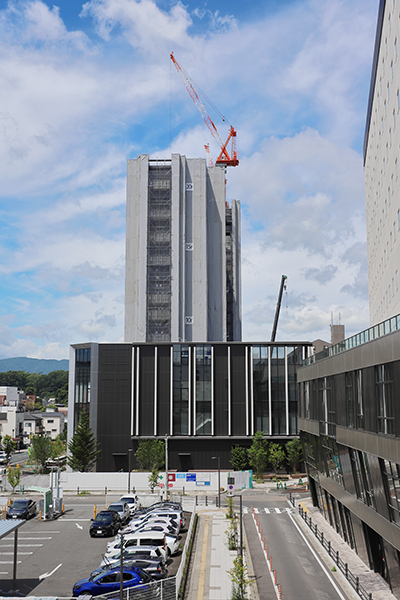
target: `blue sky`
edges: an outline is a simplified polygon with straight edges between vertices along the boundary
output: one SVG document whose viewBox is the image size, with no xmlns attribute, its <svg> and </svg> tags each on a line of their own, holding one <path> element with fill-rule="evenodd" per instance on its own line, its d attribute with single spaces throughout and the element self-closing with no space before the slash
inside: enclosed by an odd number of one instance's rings
<svg viewBox="0 0 400 600">
<path fill-rule="evenodd" d="M 69 343 L 123 340 L 126 160 L 144 152 L 161 158 L 173 152 L 204 157 L 204 143 L 208 142 L 215 158 L 219 151 L 169 59 L 170 51 L 237 129 L 240 166 L 228 170 L 227 197 L 242 201 L 243 340 L 269 340 L 281 275 L 288 275 L 287 295 L 284 299 L 277 340 L 328 339 L 331 314 L 345 324 L 347 336 L 368 326 L 368 310 L 362 146 L 378 5 L 378 0 L 199 1 L 75 0 L 0 0 L 0 271 L 1 279 L 0 322 L 0 357 L 67 358 Z M 216 121 L 224 138 L 224 125 Z"/>
</svg>

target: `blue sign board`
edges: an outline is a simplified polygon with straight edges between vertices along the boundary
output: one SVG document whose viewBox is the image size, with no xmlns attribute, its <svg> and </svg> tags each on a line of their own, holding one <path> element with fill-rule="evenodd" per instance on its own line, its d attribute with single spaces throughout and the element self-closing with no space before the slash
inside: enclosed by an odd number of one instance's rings
<svg viewBox="0 0 400 600">
<path fill-rule="evenodd" d="M 184 473 L 176 473 L 176 479 L 184 479 L 186 478 L 186 474 Z"/>
<path fill-rule="evenodd" d="M 191 481 L 192 482 L 196 482 L 196 473 L 186 473 L 186 480 L 187 482 Z"/>
</svg>

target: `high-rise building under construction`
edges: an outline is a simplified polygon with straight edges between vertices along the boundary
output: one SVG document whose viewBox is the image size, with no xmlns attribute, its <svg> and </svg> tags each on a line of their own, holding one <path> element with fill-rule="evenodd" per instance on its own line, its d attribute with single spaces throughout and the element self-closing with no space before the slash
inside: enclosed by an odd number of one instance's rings
<svg viewBox="0 0 400 600">
<path fill-rule="evenodd" d="M 179 154 L 172 154 L 171 159 L 151 159 L 145 154 L 128 161 L 125 310 L 125 342 L 176 342 L 241 341 L 241 276 L 240 253 L 240 203 L 234 200 L 228 205 L 225 196 L 225 168 L 221 166 L 208 167 L 204 158 L 189 159 Z"/>
</svg>

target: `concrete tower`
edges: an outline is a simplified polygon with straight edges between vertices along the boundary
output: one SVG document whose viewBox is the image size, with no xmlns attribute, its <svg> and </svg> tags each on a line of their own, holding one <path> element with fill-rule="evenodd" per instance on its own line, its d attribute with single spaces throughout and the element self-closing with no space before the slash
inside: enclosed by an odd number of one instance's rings
<svg viewBox="0 0 400 600">
<path fill-rule="evenodd" d="M 171 159 L 153 160 L 147 154 L 128 161 L 125 312 L 125 342 L 241 341 L 240 244 L 240 204 L 233 200 L 231 208 L 225 201 L 225 168 L 220 166 L 207 167 L 205 159 L 189 159 L 173 153 Z"/>
</svg>

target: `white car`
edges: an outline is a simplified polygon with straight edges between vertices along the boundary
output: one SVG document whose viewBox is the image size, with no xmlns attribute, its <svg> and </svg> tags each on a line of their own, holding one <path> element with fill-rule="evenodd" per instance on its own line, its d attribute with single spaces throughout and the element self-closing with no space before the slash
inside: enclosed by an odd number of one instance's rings
<svg viewBox="0 0 400 600">
<path fill-rule="evenodd" d="M 120 502 L 125 502 L 128 506 L 129 507 L 131 516 L 134 515 L 137 510 L 141 508 L 141 503 L 138 496 L 135 494 L 131 495 L 126 495 L 120 498 Z"/>
<path fill-rule="evenodd" d="M 130 559 L 134 560 L 135 556 L 141 553 L 143 548 L 150 548 L 147 546 L 142 547 L 137 545 L 137 539 L 128 539 L 124 541 L 123 556 L 124 561 Z M 117 560 L 120 556 L 121 546 L 118 544 L 112 548 L 107 549 L 102 561 L 101 566 L 111 561 Z M 167 559 L 168 550 L 162 546 L 156 547 L 152 546 L 151 549 L 153 554 L 155 553 L 158 555 L 155 557 L 161 556 L 164 562 L 164 564 Z"/>
<path fill-rule="evenodd" d="M 147 546 L 139 546 L 135 545 L 124 548 L 123 557 L 124 561 L 139 559 L 150 559 L 148 560 L 161 559 L 165 563 L 167 551 L 161 547 Z M 104 566 L 108 564 L 112 561 L 116 561 L 120 559 L 120 550 L 118 550 L 118 553 L 113 555 L 113 558 L 108 557 L 104 557 L 100 565 L 100 567 Z"/>
<path fill-rule="evenodd" d="M 140 530 L 142 528 L 147 525 L 165 525 L 169 526 L 169 531 L 175 534 L 179 534 L 181 528 L 178 522 L 174 520 L 167 517 L 162 517 L 154 516 L 154 517 L 138 522 L 133 523 L 131 522 L 124 531 L 124 534 Z"/>
</svg>

